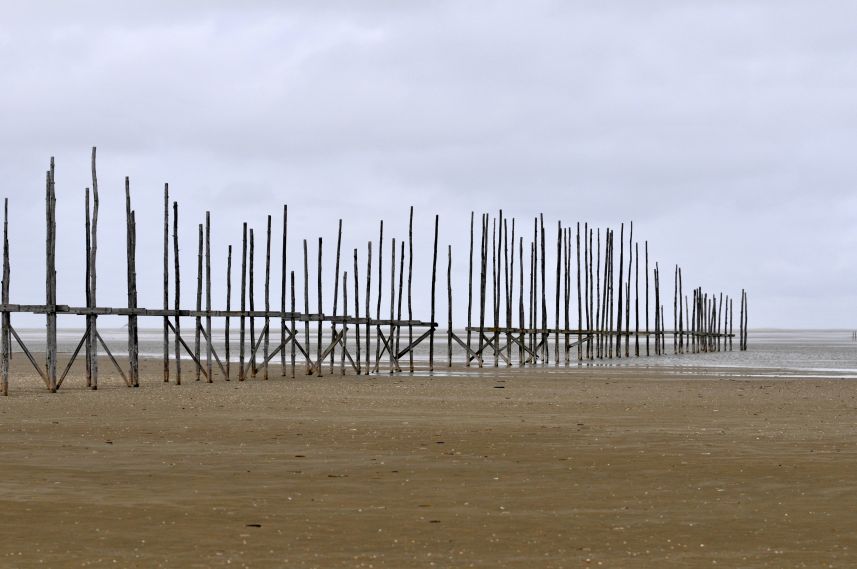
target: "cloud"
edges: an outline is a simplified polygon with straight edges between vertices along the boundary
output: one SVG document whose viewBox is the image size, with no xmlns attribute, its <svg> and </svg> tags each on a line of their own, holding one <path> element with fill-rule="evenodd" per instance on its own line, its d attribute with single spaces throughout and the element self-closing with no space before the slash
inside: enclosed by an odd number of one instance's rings
<svg viewBox="0 0 857 569">
<path fill-rule="evenodd" d="M 572 223 L 583 219 L 602 226 L 631 220 L 663 264 L 679 263 L 706 290 L 751 290 L 754 324 L 776 326 L 848 326 L 855 298 L 846 285 L 855 281 L 853 203 L 857 78 L 853 28 L 857 7 L 848 2 L 663 2 L 435 2 L 431 3 L 119 2 L 8 3 L 0 29 L 3 130 L 0 140 L 0 170 L 12 205 L 13 294 L 38 302 L 41 264 L 25 261 L 39 258 L 42 187 L 48 156 L 57 155 L 61 243 L 60 296 L 82 299 L 82 189 L 88 185 L 88 148 L 99 145 L 103 199 L 104 262 L 122 263 L 122 179 L 130 174 L 140 227 L 141 263 L 158 268 L 162 187 L 167 180 L 182 205 L 183 250 L 191 267 L 196 226 L 207 208 L 215 218 L 217 252 L 238 238 L 242 220 L 261 228 L 268 212 L 278 221 L 283 202 L 290 205 L 295 260 L 301 235 L 333 241 L 337 218 L 345 219 L 347 252 L 375 236 L 379 217 L 397 237 L 405 235 L 408 205 L 417 205 L 419 277 L 426 280 L 433 212 L 441 215 L 442 243 L 452 242 L 459 282 L 466 267 L 469 211 L 505 209 L 526 225 L 537 212 Z M 158 304 L 158 270 L 141 278 L 141 303 Z M 122 274 L 104 277 L 117 292 L 103 299 L 121 302 Z M 795 298 L 811 298 L 812 312 L 795 305 Z"/>
</svg>

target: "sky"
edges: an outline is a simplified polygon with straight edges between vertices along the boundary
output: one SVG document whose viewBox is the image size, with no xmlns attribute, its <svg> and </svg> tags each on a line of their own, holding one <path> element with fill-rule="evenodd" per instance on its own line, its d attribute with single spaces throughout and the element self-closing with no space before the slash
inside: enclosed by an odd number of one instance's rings
<svg viewBox="0 0 857 569">
<path fill-rule="evenodd" d="M 723 0 L 332 2 L 53 2 L 4 0 L 0 32 L 0 195 L 9 197 L 12 303 L 44 303 L 44 178 L 51 155 L 56 158 L 58 302 L 84 304 L 84 188 L 90 186 L 89 149 L 97 145 L 100 198 L 99 253 L 99 305 L 125 303 L 124 177 L 129 175 L 138 229 L 139 306 L 161 306 L 163 183 L 179 203 L 183 298 L 194 303 L 197 225 L 211 211 L 215 308 L 223 305 L 226 245 L 240 246 L 242 221 L 255 229 L 260 252 L 267 214 L 273 215 L 275 259 L 279 259 L 282 204 L 289 204 L 289 266 L 302 280 L 301 239 L 307 239 L 314 260 L 318 236 L 324 239 L 325 273 L 331 272 L 338 219 L 343 219 L 343 269 L 352 273 L 353 248 L 358 247 L 363 283 L 367 242 L 377 238 L 379 220 L 385 220 L 385 239 L 407 237 L 408 206 L 415 206 L 415 311 L 427 319 L 434 214 L 440 217 L 439 313 L 446 315 L 446 246 L 452 244 L 455 318 L 465 314 L 470 212 L 503 212 L 530 229 L 533 216 L 543 212 L 551 244 L 557 221 L 616 228 L 633 220 L 636 239 L 648 240 L 651 259 L 667 269 L 681 264 L 685 291 L 693 286 L 737 296 L 744 287 L 750 295 L 750 327 L 856 328 L 857 162 L 857 4 L 849 1 Z M 278 304 L 279 261 L 272 274 Z"/>
</svg>

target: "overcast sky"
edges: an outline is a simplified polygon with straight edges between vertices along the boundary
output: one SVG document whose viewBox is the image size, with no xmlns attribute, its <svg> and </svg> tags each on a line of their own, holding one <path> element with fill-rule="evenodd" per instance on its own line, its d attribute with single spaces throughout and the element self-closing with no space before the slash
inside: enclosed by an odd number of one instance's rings
<svg viewBox="0 0 857 569">
<path fill-rule="evenodd" d="M 12 302 L 44 302 L 44 172 L 52 155 L 57 161 L 59 303 L 83 303 L 83 189 L 89 185 L 89 147 L 98 145 L 101 200 L 99 305 L 125 302 L 123 176 L 130 175 L 139 236 L 140 305 L 161 304 L 162 188 L 167 181 L 180 205 L 184 298 L 194 300 L 197 225 L 208 208 L 212 214 L 216 305 L 220 305 L 226 245 L 239 243 L 242 220 L 264 232 L 265 214 L 272 213 L 279 233 L 282 203 L 290 204 L 290 268 L 298 269 L 299 239 L 324 236 L 329 261 L 338 218 L 343 218 L 349 273 L 352 249 L 376 238 L 379 218 L 387 223 L 386 235 L 406 236 L 408 205 L 416 206 L 418 317 L 425 315 L 433 214 L 440 214 L 441 247 L 453 243 L 457 315 L 465 307 L 469 212 L 502 209 L 531 226 L 532 216 L 542 211 L 552 232 L 557 219 L 614 227 L 633 219 L 636 237 L 648 240 L 653 261 L 683 267 L 685 284 L 737 295 L 742 287 L 750 291 L 752 327 L 855 327 L 857 218 L 857 2 L 752 0 L 452 2 L 45 2 L 5 0 L 0 23 L 0 184 L 11 208 Z M 439 305 L 445 315 L 445 271 Z"/>
</svg>

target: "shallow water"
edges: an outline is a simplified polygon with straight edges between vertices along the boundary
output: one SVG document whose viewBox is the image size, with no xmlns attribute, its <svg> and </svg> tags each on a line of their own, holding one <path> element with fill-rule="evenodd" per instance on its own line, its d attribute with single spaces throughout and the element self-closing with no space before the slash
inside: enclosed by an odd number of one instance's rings
<svg viewBox="0 0 857 569">
<path fill-rule="evenodd" d="M 696 373 L 693 368 L 718 368 L 724 375 L 732 377 L 770 377 L 810 378 L 829 377 L 857 380 L 857 341 L 851 340 L 851 332 L 846 330 L 762 330 L 750 332 L 748 352 L 728 351 L 693 354 L 672 354 L 672 338 L 667 338 L 667 356 L 619 358 L 576 362 L 576 348 L 571 349 L 571 367 L 656 368 L 665 373 L 680 372 L 684 375 Z M 162 336 L 161 329 L 144 329 L 139 332 L 141 357 L 162 357 Z M 127 330 L 121 329 L 100 329 L 101 334 L 111 351 L 118 357 L 127 354 Z M 63 329 L 58 332 L 58 348 L 66 357 L 74 351 L 82 335 L 83 330 Z M 44 329 L 20 329 L 19 334 L 32 352 L 44 352 Z M 441 374 L 446 363 L 447 338 L 444 332 L 437 332 L 435 339 L 435 364 Z M 223 360 L 225 339 L 223 329 L 213 332 L 215 350 Z M 427 340 L 414 351 L 414 360 L 419 363 L 427 363 L 429 351 Z M 502 361 L 499 369 L 493 368 L 493 355 L 486 352 L 486 367 L 482 373 L 495 375 L 506 368 Z M 237 362 L 239 333 L 235 329 L 230 335 L 231 350 L 230 359 Z M 453 344 L 453 363 L 463 364 L 465 360 L 463 349 Z M 560 353 L 562 363 L 558 368 L 552 363 L 541 368 L 548 372 L 566 369 Z M 311 329 L 310 338 L 313 353 L 316 349 L 316 331 Z M 193 347 L 194 336 L 184 331 L 183 336 L 188 345 Z M 353 330 L 349 335 L 349 350 L 355 354 Z M 381 370 L 389 369 L 389 359 L 382 358 Z M 645 338 L 640 338 L 640 353 L 645 354 Z M 407 334 L 404 330 L 399 346 L 405 347 Z M 275 347 L 278 333 L 271 336 L 271 345 Z M 370 348 L 373 357 L 376 349 L 374 337 Z M 554 346 L 551 342 L 551 362 L 554 362 Z M 329 342 L 329 329 L 325 335 L 324 343 Z M 459 330 L 458 334 L 463 340 L 467 335 Z M 305 342 L 302 331 L 298 341 Z M 21 350 L 14 343 L 15 352 Z M 174 348 L 171 335 L 170 349 Z M 633 337 L 630 350 L 634 351 Z M 257 334 L 262 327 L 257 325 Z M 516 365 L 508 370 L 518 369 Z"/>
</svg>

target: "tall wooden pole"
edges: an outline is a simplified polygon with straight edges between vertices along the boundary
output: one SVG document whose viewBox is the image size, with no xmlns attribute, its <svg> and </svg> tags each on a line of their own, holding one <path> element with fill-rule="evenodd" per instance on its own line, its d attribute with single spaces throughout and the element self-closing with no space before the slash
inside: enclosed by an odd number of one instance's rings
<svg viewBox="0 0 857 569">
<path fill-rule="evenodd" d="M 452 285 L 451 273 L 452 265 L 451 245 L 448 245 L 447 285 L 448 293 L 447 297 L 448 315 L 447 351 L 448 367 L 452 368 Z"/>
<path fill-rule="evenodd" d="M 264 286 L 264 303 L 266 314 L 264 320 L 263 360 L 263 376 L 264 380 L 269 380 L 269 373 L 268 356 L 270 348 L 270 318 L 268 314 L 271 310 L 270 303 L 271 257 L 272 217 L 268 214 L 267 219 L 266 246 L 265 279 Z"/>
<path fill-rule="evenodd" d="M 180 334 L 181 332 L 179 310 L 180 310 L 180 274 L 178 224 L 178 204 L 176 200 L 173 203 L 173 246 L 174 268 L 174 306 L 175 314 L 174 337 L 174 348 L 176 364 L 176 385 L 181 385 L 181 341 Z"/>
<path fill-rule="evenodd" d="M 250 350 L 249 354 L 250 376 L 254 378 L 257 374 L 257 370 L 255 350 L 256 345 L 255 322 L 255 317 L 253 314 L 255 310 L 255 233 L 253 228 L 249 228 L 249 235 L 248 277 L 248 298 L 250 315 L 249 316 L 249 344 Z"/>
<path fill-rule="evenodd" d="M 408 346 L 412 345 L 413 341 L 413 327 L 410 322 L 413 320 L 412 299 L 412 283 L 413 261 L 413 213 L 414 209 L 411 205 L 409 212 L 408 245 L 409 249 L 408 260 L 408 312 Z M 413 350 L 408 350 L 409 364 L 409 370 L 412 374 L 414 370 L 413 354 Z"/>
<path fill-rule="evenodd" d="M 339 278 L 341 249 L 342 227 L 342 219 L 339 219 L 338 224 L 337 239 L 335 259 L 334 284 L 333 305 L 333 318 L 337 318 L 339 289 Z M 335 351 L 335 346 L 330 353 L 330 372 L 334 373 Z M 337 326 L 335 320 L 332 324 L 332 336 L 335 338 L 337 334 Z M 343 313 L 347 316 L 347 310 Z"/>
<path fill-rule="evenodd" d="M 323 318 L 323 301 L 322 280 L 323 266 L 322 262 L 323 246 L 323 242 L 322 237 L 318 237 L 317 267 L 317 306 L 319 318 Z M 317 349 L 318 375 L 320 378 L 323 374 L 322 370 L 323 366 L 322 357 L 323 323 L 320 319 L 317 324 Z"/>
<path fill-rule="evenodd" d="M 0 349 L 0 382 L 3 396 L 8 396 L 9 378 L 9 367 L 11 351 L 11 346 L 9 341 L 10 321 L 10 312 L 3 310 L 2 315 L 2 331 L 0 331 L 0 341 L 2 345 Z M 8 225 L 8 198 L 4 198 L 3 250 L 2 283 L 0 287 L 0 300 L 6 306 L 9 302 L 10 263 L 9 256 Z M 89 193 L 87 188 L 86 196 L 87 200 L 87 222 L 89 219 Z"/>
<path fill-rule="evenodd" d="M 92 147 L 91 156 L 91 165 L 93 208 L 92 213 L 91 246 L 89 260 L 89 282 L 90 302 L 93 307 L 97 306 L 97 265 L 96 261 L 98 244 L 97 233 L 99 206 L 98 186 L 96 168 L 96 147 Z M 98 356 L 97 333 L 97 315 L 90 315 L 89 342 L 91 347 L 90 358 L 90 369 L 91 379 L 90 386 L 94 391 L 98 387 Z"/>
<path fill-rule="evenodd" d="M 286 259 L 288 252 L 289 206 L 283 204 L 283 249 L 281 257 L 280 280 L 280 310 L 283 314 L 280 315 L 280 376 L 285 377 L 286 373 L 286 319 L 285 315 L 286 309 L 286 272 L 287 268 Z M 294 333 L 294 327 L 292 327 L 292 333 Z"/>
<path fill-rule="evenodd" d="M 230 316 L 227 314 L 231 311 L 232 261 L 232 245 L 228 245 L 227 258 L 226 281 L 226 310 L 224 338 L 225 348 L 224 347 L 225 361 L 226 381 L 230 381 L 231 364 L 230 363 Z"/>
<path fill-rule="evenodd" d="M 366 336 L 365 365 L 365 374 L 369 375 L 371 371 L 371 345 L 370 341 L 371 329 L 371 308 L 370 299 L 371 291 L 372 244 L 371 239 L 367 244 L 367 273 L 365 295 L 365 311 L 366 315 L 365 332 Z"/>
<path fill-rule="evenodd" d="M 85 256 L 86 260 L 85 279 L 85 295 L 86 307 L 92 309 L 90 283 L 90 265 L 89 261 L 91 256 L 91 222 L 90 191 L 88 187 L 85 190 Z M 91 336 L 87 330 L 85 340 L 85 372 L 86 386 L 91 388 Z M 91 321 L 91 315 L 87 314 L 85 318 L 88 331 Z M 165 306 L 165 309 L 169 308 Z M 4 334 L 6 333 L 4 328 Z"/>
<path fill-rule="evenodd" d="M 213 378 L 212 345 L 213 341 L 212 330 L 212 315 L 211 317 L 212 305 L 211 252 L 210 240 L 211 232 L 210 212 L 206 210 L 205 227 L 205 264 L 206 312 L 206 363 L 207 381 L 212 384 Z"/>
<path fill-rule="evenodd" d="M 52 156 L 50 164 L 50 169 L 47 173 L 46 181 L 46 315 L 47 323 L 46 352 L 48 384 L 50 392 L 56 392 L 57 343 L 56 318 L 56 295 L 55 242 L 55 197 L 54 193 L 55 175 L 54 160 Z"/>
<path fill-rule="evenodd" d="M 383 246 L 384 242 L 383 231 L 383 220 L 380 220 L 380 227 L 378 257 L 378 292 L 376 304 L 376 318 L 379 322 L 381 318 L 381 311 L 383 287 Z M 375 363 L 376 370 L 379 364 L 381 344 L 378 332 L 380 332 L 380 323 L 376 323 L 376 340 Z"/>
<path fill-rule="evenodd" d="M 577 270 L 576 278 L 577 284 L 577 301 L 578 323 L 578 339 L 577 344 L 578 358 L 579 362 L 583 357 L 583 353 L 582 346 L 583 336 L 581 331 L 583 326 L 583 317 L 581 287 L 581 262 L 580 227 L 580 222 L 577 222 L 576 227 L 576 248 Z"/>
<path fill-rule="evenodd" d="M 439 215 L 435 215 L 434 239 L 433 252 L 432 272 L 431 293 L 431 309 L 429 342 L 429 372 L 433 371 L 434 363 L 434 339 L 436 326 L 435 321 L 436 280 L 437 258 L 438 235 L 439 225 Z"/>
<path fill-rule="evenodd" d="M 304 346 L 307 356 L 307 367 L 306 372 L 308 375 L 312 373 L 311 356 L 310 326 L 309 321 L 309 284 L 308 255 L 308 244 L 305 238 L 303 242 L 304 292 L 304 307 L 303 311 L 304 327 Z"/>
<path fill-rule="evenodd" d="M 247 224 L 245 221 L 242 226 L 242 256 L 240 306 L 239 329 L 239 381 L 245 381 L 245 361 L 246 339 L 246 310 L 247 288 L 247 267 L 248 245 L 248 229 Z"/>
<path fill-rule="evenodd" d="M 170 375 L 169 354 L 169 318 L 166 313 L 169 309 L 169 186 L 165 182 L 164 189 L 164 216 L 163 239 L 163 306 L 165 313 L 163 320 L 163 381 L 168 384 Z"/>
<path fill-rule="evenodd" d="M 361 349 L 360 326 L 360 301 L 359 277 L 358 262 L 358 251 L 355 247 L 353 251 L 354 292 L 355 314 L 355 334 L 356 356 L 356 372 L 358 376 L 361 374 Z"/>
<path fill-rule="evenodd" d="M 202 309 L 203 273 L 204 230 L 203 224 L 198 224 L 198 251 L 197 274 L 196 306 L 197 316 L 195 317 L 194 338 L 195 376 L 196 381 L 200 380 L 202 370 L 201 363 L 201 336 L 200 332 L 202 326 L 200 313 Z"/>
</svg>

